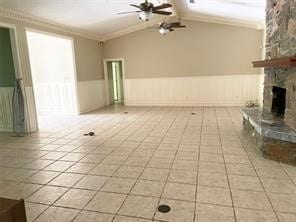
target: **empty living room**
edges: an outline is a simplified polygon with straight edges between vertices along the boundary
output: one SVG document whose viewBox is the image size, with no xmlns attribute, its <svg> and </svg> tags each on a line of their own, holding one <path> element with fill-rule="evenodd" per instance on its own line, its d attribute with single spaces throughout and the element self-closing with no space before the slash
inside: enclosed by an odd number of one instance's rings
<svg viewBox="0 0 296 222">
<path fill-rule="evenodd" d="M 0 0 L 0 222 L 296 222 L 296 0 L 13 0 Z"/>
</svg>

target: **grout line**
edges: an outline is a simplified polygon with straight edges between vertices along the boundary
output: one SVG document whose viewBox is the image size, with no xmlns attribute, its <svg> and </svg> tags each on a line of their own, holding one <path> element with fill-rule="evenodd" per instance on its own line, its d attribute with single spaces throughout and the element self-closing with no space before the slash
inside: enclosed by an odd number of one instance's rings
<svg viewBox="0 0 296 222">
<path fill-rule="evenodd" d="M 262 182 L 262 180 L 260 176 L 259 176 L 257 171 L 249 155 L 249 154 L 245 148 L 244 144 L 242 144 L 243 147 L 246 152 L 250 162 L 251 162 L 252 167 L 254 170 L 259 180 L 261 185 L 268 200 L 273 210 L 275 216 L 278 222 L 280 222 L 279 218 L 272 203 L 270 199 Z M 231 116 L 228 111 L 228 115 L 230 116 L 231 119 Z M 241 138 L 240 134 L 237 135 Z"/>
</svg>

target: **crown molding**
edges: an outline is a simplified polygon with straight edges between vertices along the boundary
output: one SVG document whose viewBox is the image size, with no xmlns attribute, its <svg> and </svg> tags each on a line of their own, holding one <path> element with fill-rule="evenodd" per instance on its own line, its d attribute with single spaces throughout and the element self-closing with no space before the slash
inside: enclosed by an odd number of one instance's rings
<svg viewBox="0 0 296 222">
<path fill-rule="evenodd" d="M 195 21 L 213 23 L 226 25 L 235 26 L 249 28 L 260 29 L 258 30 L 266 28 L 264 23 L 254 23 L 242 20 L 237 19 L 220 17 L 207 15 L 195 15 L 185 14 L 180 16 L 180 19 L 184 20 Z"/>
<path fill-rule="evenodd" d="M 141 24 L 136 25 L 128 28 L 126 29 L 121 30 L 102 37 L 102 41 L 107 41 L 118 37 L 132 33 L 138 31 L 145 29 L 149 27 L 157 24 L 165 20 L 164 18 L 159 18 L 151 20 L 148 22 L 144 22 Z M 166 18 L 173 19 L 178 18 L 175 16 L 169 16 Z"/>
<path fill-rule="evenodd" d="M 94 34 L 87 32 L 81 31 L 83 30 L 73 28 L 57 23 L 41 18 L 23 13 L 13 10 L 1 7 L 0 8 L 0 17 L 8 18 L 11 19 L 26 23 L 26 24 L 37 25 L 42 27 L 51 29 L 64 32 L 70 34 L 75 35 L 86 38 L 98 41 L 102 41 L 100 37 Z"/>
</svg>

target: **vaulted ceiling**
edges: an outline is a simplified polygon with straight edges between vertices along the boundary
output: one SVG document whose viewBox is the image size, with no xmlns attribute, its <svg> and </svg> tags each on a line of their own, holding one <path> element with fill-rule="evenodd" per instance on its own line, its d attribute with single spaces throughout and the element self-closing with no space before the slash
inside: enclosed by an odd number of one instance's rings
<svg viewBox="0 0 296 222">
<path fill-rule="evenodd" d="M 0 0 L 0 7 L 6 8 L 15 11 L 47 20 L 47 21 L 56 23 L 97 36 L 98 39 L 106 39 L 110 38 L 133 31 L 148 27 L 153 24 L 155 24 L 169 17 L 156 15 L 149 23 L 138 20 L 138 14 L 118 15 L 118 12 L 132 11 L 135 9 L 128 4 L 140 4 L 145 0 L 53 0 Z M 190 0 L 149 0 L 156 5 L 166 2 L 170 2 L 174 5 L 173 9 L 170 9 L 173 13 L 171 17 L 194 20 L 202 20 L 218 22 L 226 22 L 241 25 L 260 27 L 264 25 L 265 15 L 265 0 L 194 0 L 194 3 L 190 3 Z"/>
</svg>

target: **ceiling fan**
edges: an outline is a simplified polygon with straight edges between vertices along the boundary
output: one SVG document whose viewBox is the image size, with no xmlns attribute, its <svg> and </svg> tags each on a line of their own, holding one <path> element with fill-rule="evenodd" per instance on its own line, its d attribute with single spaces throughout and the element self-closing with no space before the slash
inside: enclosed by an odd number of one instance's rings
<svg viewBox="0 0 296 222">
<path fill-rule="evenodd" d="M 183 28 L 187 27 L 185 25 L 181 25 L 181 22 L 177 22 L 163 21 L 165 22 L 161 22 L 158 27 L 159 31 L 160 34 L 162 35 L 166 35 L 166 34 L 175 30 L 175 28 Z"/>
<path fill-rule="evenodd" d="M 172 13 L 173 12 L 166 11 L 162 11 L 162 9 L 172 8 L 172 5 L 168 3 L 164 3 L 160 5 L 156 6 L 152 3 L 147 0 L 144 0 L 146 1 L 140 4 L 141 5 L 130 4 L 130 6 L 135 7 L 139 10 L 133 11 L 117 13 L 120 14 L 139 13 L 139 18 L 140 20 L 149 21 L 153 15 L 154 14 L 167 15 L 171 15 Z"/>
</svg>

